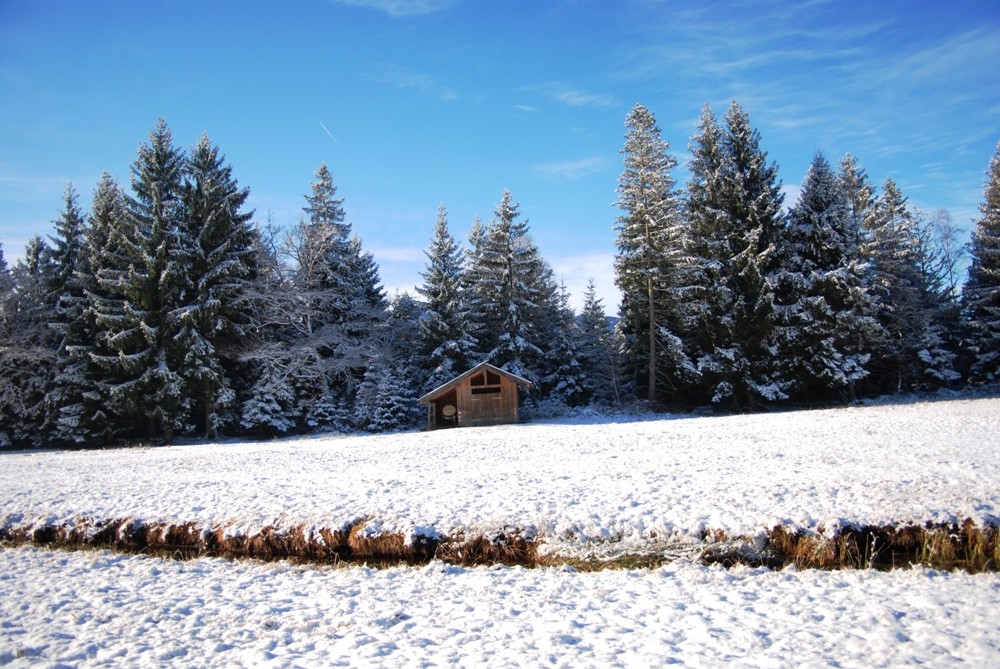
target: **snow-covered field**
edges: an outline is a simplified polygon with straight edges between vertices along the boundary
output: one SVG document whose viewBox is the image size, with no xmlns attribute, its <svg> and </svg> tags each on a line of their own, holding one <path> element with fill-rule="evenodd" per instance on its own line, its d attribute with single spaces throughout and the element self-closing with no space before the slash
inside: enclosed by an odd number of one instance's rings
<svg viewBox="0 0 1000 669">
<path fill-rule="evenodd" d="M 675 563 L 653 571 L 610 571 L 591 573 L 505 567 L 465 569 L 434 563 L 426 567 L 386 569 L 310 567 L 206 559 L 180 563 L 149 557 L 126 557 L 105 552 L 59 552 L 22 548 L 0 552 L 0 665 L 98 667 L 327 667 L 340 665 L 406 667 L 650 667 L 679 662 L 692 666 L 797 667 L 896 667 L 904 665 L 990 667 L 1000 666 L 1000 580 L 997 576 L 910 570 L 889 572 L 722 569 Z"/>
<path fill-rule="evenodd" d="M 980 399 L 763 415 L 612 422 L 596 419 L 382 436 L 328 437 L 245 444 L 190 445 L 110 451 L 0 454 L 0 522 L 8 526 L 72 524 L 83 518 L 135 518 L 152 523 L 168 520 L 250 534 L 266 526 L 338 528 L 361 517 L 387 529 L 424 533 L 487 533 L 513 526 L 536 532 L 550 553 L 576 555 L 697 541 L 707 528 L 752 537 L 777 524 L 809 530 L 840 525 L 973 521 L 996 524 L 1000 507 L 1000 399 Z M 0 663 L 90 666 L 328 666 L 338 664 L 409 666 L 647 666 L 675 661 L 704 666 L 895 666 L 906 664 L 1000 666 L 1000 576 L 908 570 L 890 572 L 729 570 L 679 562 L 651 571 L 610 571 L 588 574 L 556 569 L 424 567 L 387 569 L 306 567 L 209 559 L 178 563 L 156 558 L 18 548 L 0 551 Z"/>
<path fill-rule="evenodd" d="M 705 529 L 720 530 L 731 536 L 754 536 L 776 525 L 808 529 L 835 528 L 842 523 L 875 524 L 946 522 L 970 518 L 979 523 L 997 521 L 1000 511 L 1000 398 L 725 417 L 693 417 L 613 423 L 595 419 L 377 436 L 321 437 L 258 443 L 205 444 L 88 452 L 0 453 L 0 521 L 9 526 L 73 524 L 78 518 L 106 519 L 132 517 L 148 522 L 192 522 L 202 527 L 226 526 L 233 533 L 252 533 L 268 525 L 339 528 L 361 517 L 392 531 L 489 533 L 512 526 L 539 533 L 551 552 L 575 553 L 598 549 L 612 542 L 627 549 L 676 540 L 698 540 Z"/>
</svg>

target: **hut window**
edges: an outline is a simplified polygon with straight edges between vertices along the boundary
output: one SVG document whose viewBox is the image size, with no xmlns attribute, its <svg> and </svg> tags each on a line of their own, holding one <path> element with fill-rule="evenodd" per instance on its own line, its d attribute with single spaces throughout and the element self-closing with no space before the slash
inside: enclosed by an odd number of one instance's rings
<svg viewBox="0 0 1000 669">
<path fill-rule="evenodd" d="M 501 379 L 499 375 L 485 370 L 482 374 L 478 374 L 471 378 L 471 395 L 497 394 L 501 393 Z"/>
</svg>

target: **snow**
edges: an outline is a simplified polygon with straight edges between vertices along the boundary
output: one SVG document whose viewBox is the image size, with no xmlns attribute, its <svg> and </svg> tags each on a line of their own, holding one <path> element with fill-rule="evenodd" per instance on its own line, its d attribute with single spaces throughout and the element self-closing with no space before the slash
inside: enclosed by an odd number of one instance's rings
<svg viewBox="0 0 1000 669">
<path fill-rule="evenodd" d="M 805 530 L 832 529 L 849 522 L 857 525 L 962 521 L 995 522 L 1000 513 L 1000 398 L 751 415 L 587 423 L 595 419 L 370 436 L 331 436 L 256 443 L 202 444 L 89 452 L 4 453 L 0 479 L 0 521 L 8 525 L 72 524 L 80 519 L 134 518 L 148 522 L 195 523 L 204 528 L 225 527 L 227 532 L 252 534 L 267 526 L 340 528 L 362 517 L 381 523 L 386 530 L 406 532 L 417 526 L 444 534 L 486 534 L 513 526 L 543 537 L 548 552 L 579 554 L 611 541 L 627 550 L 668 542 L 699 541 L 706 530 L 720 530 L 730 536 L 756 537 L 776 525 Z"/>
<path fill-rule="evenodd" d="M 130 517 L 149 522 L 191 523 L 251 534 L 267 526 L 338 528 L 361 517 L 371 520 L 365 531 L 391 530 L 431 536 L 522 528 L 539 536 L 549 554 L 588 555 L 696 544 L 707 529 L 753 538 L 775 525 L 815 531 L 849 525 L 998 520 L 1000 504 L 1000 399 L 972 399 L 728 417 L 692 416 L 620 422 L 590 415 L 555 422 L 371 436 L 301 438 L 261 443 L 196 444 L 89 452 L 11 452 L 0 454 L 0 524 L 22 526 Z M 424 567 L 377 570 L 202 559 L 184 562 L 96 551 L 56 552 L 27 547 L 0 550 L 0 665 L 175 666 L 648 666 L 676 662 L 699 666 L 897 666 L 910 664 L 1000 666 L 1000 576 L 914 570 L 834 572 L 705 567 L 682 559 L 659 569 L 579 573 L 569 569 L 457 568 L 434 562 Z"/>
<path fill-rule="evenodd" d="M 335 666 L 646 667 L 678 662 L 692 666 L 795 667 L 997 666 L 1000 661 L 1000 576 L 915 570 L 833 572 L 705 567 L 680 562 L 652 571 L 576 572 L 554 568 L 531 570 L 507 567 L 465 569 L 434 563 L 422 568 L 335 568 L 205 559 L 182 563 L 151 557 L 127 557 L 103 551 L 60 552 L 21 547 L 0 552 L 0 665 L 102 667 L 120 666 L 279 667 Z"/>
</svg>

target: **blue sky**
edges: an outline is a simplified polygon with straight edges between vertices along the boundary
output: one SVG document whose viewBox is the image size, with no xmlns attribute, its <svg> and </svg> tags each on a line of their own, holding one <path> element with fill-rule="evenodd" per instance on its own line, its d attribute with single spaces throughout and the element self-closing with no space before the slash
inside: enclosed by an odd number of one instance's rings
<svg viewBox="0 0 1000 669">
<path fill-rule="evenodd" d="M 540 248 L 579 306 L 587 277 L 594 277 L 609 314 L 618 309 L 610 263 L 614 253 L 615 194 L 626 113 L 638 101 L 650 107 L 681 165 L 675 176 L 683 184 L 688 144 L 703 104 L 709 103 L 720 117 L 733 97 L 743 104 L 781 174 L 791 204 L 815 150 L 823 150 L 832 162 L 851 151 L 878 184 L 891 175 L 914 205 L 930 211 L 943 207 L 967 230 L 982 198 L 983 176 L 1000 136 L 1000 3 L 994 1 L 849 1 L 759 2 L 391 0 L 306 0 L 283 2 L 4 0 L 0 4 L 0 239 L 9 262 L 20 255 L 29 236 L 50 234 L 66 182 L 74 183 L 86 207 L 103 170 L 128 183 L 130 161 L 160 115 L 168 122 L 178 146 L 191 147 L 204 131 L 221 147 L 261 220 L 269 213 L 278 224 L 296 223 L 317 164 L 328 163 L 350 220 L 380 264 L 383 282 L 390 291 L 417 285 L 439 202 L 447 206 L 452 233 L 463 240 L 476 213 L 488 220 L 505 187 L 513 192 Z"/>
</svg>

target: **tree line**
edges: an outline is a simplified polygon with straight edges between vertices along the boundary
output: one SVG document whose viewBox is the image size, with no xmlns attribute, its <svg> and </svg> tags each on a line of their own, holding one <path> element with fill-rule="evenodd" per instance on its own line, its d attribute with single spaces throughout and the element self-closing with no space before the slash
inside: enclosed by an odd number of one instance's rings
<svg viewBox="0 0 1000 669">
<path fill-rule="evenodd" d="M 484 359 L 534 383 L 525 403 L 537 416 L 583 405 L 616 406 L 642 398 L 667 406 L 717 405 L 743 410 L 780 402 L 827 402 L 883 393 L 996 381 L 1000 361 L 999 231 L 1000 147 L 991 164 L 981 216 L 968 251 L 971 262 L 964 288 L 958 275 L 964 249 L 946 212 L 928 214 L 914 210 L 889 178 L 878 193 L 854 157 L 846 156 L 835 169 L 817 153 L 796 204 L 784 212 L 779 178 L 744 110 L 734 101 L 721 124 L 706 105 L 691 145 L 690 179 L 682 190 L 671 175 L 676 164 L 650 110 L 639 104 L 628 114 L 619 186 L 615 278 L 622 295 L 618 323 L 612 328 L 591 280 L 579 315 L 537 247 L 510 191 L 504 191 L 489 221 L 474 220 L 463 245 L 452 235 L 444 205 L 439 208 L 418 293 L 386 296 L 375 260 L 352 229 L 328 167 L 318 166 L 296 225 L 257 222 L 245 206 L 249 193 L 206 135 L 187 151 L 178 148 L 161 118 L 131 163 L 128 189 L 105 173 L 86 213 L 69 185 L 51 237 L 30 239 L 22 258 L 10 269 L 0 249 L 0 445 L 99 445 L 190 436 L 269 436 L 323 431 L 394 430 L 420 424 L 417 398 Z"/>
<path fill-rule="evenodd" d="M 815 154 L 797 200 L 786 212 L 777 168 L 760 146 L 760 135 L 739 103 L 733 100 L 721 122 L 707 105 L 703 108 L 697 131 L 690 141 L 690 176 L 685 188 L 677 188 L 671 172 L 676 164 L 650 110 L 639 104 L 628 115 L 618 202 L 616 281 L 623 294 L 619 332 L 626 376 L 649 401 L 723 405 L 738 410 L 784 402 L 824 402 L 961 384 L 997 382 L 1000 359 L 1000 285 L 997 225 L 1000 220 L 1000 146 L 991 163 L 981 215 L 967 250 L 958 240 L 957 230 L 944 210 L 931 215 L 913 208 L 891 177 L 878 190 L 850 153 L 834 168 L 822 153 Z M 963 289 L 958 276 L 966 250 L 972 262 Z"/>
<path fill-rule="evenodd" d="M 572 375 L 587 367 L 587 338 L 568 306 L 568 296 L 539 252 L 510 192 L 504 191 L 489 223 L 474 222 L 466 250 L 451 237 L 443 205 L 439 211 L 420 296 L 384 294 L 376 262 L 353 231 L 327 165 L 318 166 L 297 225 L 281 227 L 268 220 L 257 225 L 245 205 L 250 191 L 240 186 L 218 148 L 205 135 L 187 152 L 176 147 L 167 124 L 160 119 L 132 162 L 128 189 L 106 173 L 97 185 L 88 214 L 69 185 L 51 237 L 30 239 L 22 259 L 9 269 L 0 251 L 0 443 L 7 445 L 97 445 L 191 436 L 249 435 L 266 436 L 320 431 L 391 430 L 420 424 L 417 397 L 485 358 L 531 380 L 537 389 L 529 401 L 583 404 L 599 394 Z M 590 289 L 588 300 L 594 347 L 609 341 L 603 307 Z"/>
</svg>

